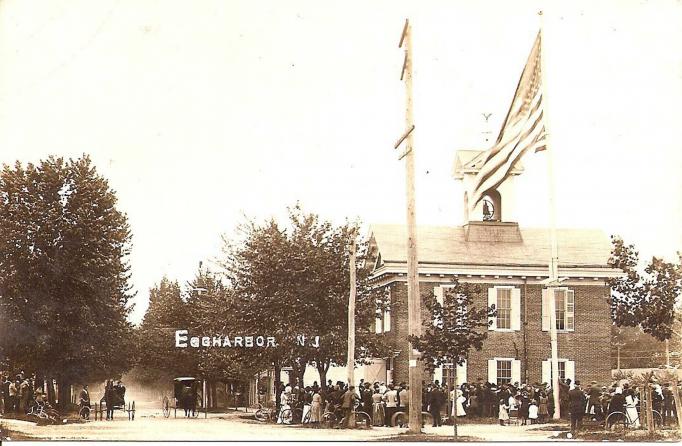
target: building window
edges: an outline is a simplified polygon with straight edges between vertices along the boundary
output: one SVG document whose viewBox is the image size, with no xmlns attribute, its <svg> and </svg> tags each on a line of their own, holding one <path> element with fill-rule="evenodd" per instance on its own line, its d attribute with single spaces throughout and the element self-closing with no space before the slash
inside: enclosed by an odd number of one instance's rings
<svg viewBox="0 0 682 446">
<path fill-rule="evenodd" d="M 547 289 L 543 290 L 542 301 L 542 331 L 549 331 L 550 325 L 550 314 L 549 310 L 551 301 L 549 300 L 552 292 L 554 292 L 556 325 L 556 329 L 560 331 L 575 331 L 575 296 L 574 291 L 566 288 L 559 288 L 557 289 Z"/>
<path fill-rule="evenodd" d="M 512 310 L 511 301 L 511 289 L 505 288 L 497 288 L 497 328 L 502 329 L 511 329 L 511 314 Z"/>
<path fill-rule="evenodd" d="M 496 286 L 488 289 L 488 306 L 495 306 L 496 316 L 491 318 L 491 323 L 489 326 L 489 330 L 509 331 L 514 330 L 520 330 L 520 289 L 509 286 Z"/>
<path fill-rule="evenodd" d="M 574 293 L 572 290 L 560 289 L 555 291 L 556 326 L 557 330 L 570 331 L 574 331 L 574 318 L 575 306 Z"/>
<path fill-rule="evenodd" d="M 566 379 L 571 379 L 571 381 L 575 381 L 575 362 L 571 360 L 563 358 L 559 358 L 557 362 L 558 362 L 558 375 L 560 381 L 565 382 Z M 547 383 L 551 383 L 552 379 L 551 359 L 547 359 L 542 362 L 542 381 Z"/>
<path fill-rule="evenodd" d="M 498 386 L 502 384 L 507 384 L 511 383 L 512 379 L 512 360 L 497 360 L 497 384 Z"/>
<path fill-rule="evenodd" d="M 559 379 L 563 382 L 565 382 L 566 376 L 566 361 L 559 361 L 558 363 Z"/>
</svg>

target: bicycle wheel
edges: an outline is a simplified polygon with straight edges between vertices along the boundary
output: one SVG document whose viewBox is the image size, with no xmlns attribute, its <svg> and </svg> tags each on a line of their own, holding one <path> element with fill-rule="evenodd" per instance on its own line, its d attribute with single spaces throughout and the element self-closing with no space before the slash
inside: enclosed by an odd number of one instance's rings
<svg viewBox="0 0 682 446">
<path fill-rule="evenodd" d="M 162 405 L 162 409 L 163 415 L 165 418 L 169 418 L 170 414 L 170 402 L 168 396 L 164 396 L 163 398 Z"/>
<path fill-rule="evenodd" d="M 312 410 L 308 410 L 302 421 L 303 424 L 308 424 L 310 423 Z"/>
<path fill-rule="evenodd" d="M 291 409 L 285 409 L 281 412 L 281 416 L 282 424 L 293 424 L 294 414 Z"/>
<path fill-rule="evenodd" d="M 624 435 L 628 428 L 627 418 L 623 412 L 613 412 L 606 418 L 605 425 L 606 430 Z"/>
<path fill-rule="evenodd" d="M 266 409 L 258 409 L 255 414 L 255 419 L 260 422 L 265 422 L 269 421 L 270 416 L 269 415 L 269 411 Z"/>
<path fill-rule="evenodd" d="M 367 429 L 371 428 L 372 424 L 371 417 L 365 412 L 359 411 L 355 413 L 355 424 L 356 428 Z"/>
<path fill-rule="evenodd" d="M 395 413 L 394 413 L 390 420 L 391 424 L 391 426 L 395 426 L 402 427 L 406 426 L 408 422 L 407 414 L 404 412 L 400 411 Z"/>
<path fill-rule="evenodd" d="M 86 406 L 82 406 L 79 412 L 79 416 L 80 418 L 85 420 L 89 420 L 90 412 L 91 411 L 90 407 Z"/>
<path fill-rule="evenodd" d="M 337 422 L 337 417 L 331 412 L 327 412 L 323 414 L 321 423 L 324 428 L 332 428 L 336 426 Z"/>
<path fill-rule="evenodd" d="M 663 421 L 662 416 L 657 410 L 653 410 L 653 420 L 655 429 L 661 429 L 663 425 Z"/>
</svg>

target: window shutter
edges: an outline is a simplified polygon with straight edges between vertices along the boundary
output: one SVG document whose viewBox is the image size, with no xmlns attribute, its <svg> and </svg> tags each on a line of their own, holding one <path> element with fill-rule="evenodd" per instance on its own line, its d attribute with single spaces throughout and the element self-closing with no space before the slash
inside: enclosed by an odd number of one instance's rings
<svg viewBox="0 0 682 446">
<path fill-rule="evenodd" d="M 565 361 L 565 377 L 570 379 L 573 384 L 575 381 L 575 362 L 573 361 L 569 360 Z"/>
<path fill-rule="evenodd" d="M 550 327 L 549 301 L 549 289 L 543 289 L 542 292 L 542 331 L 549 331 Z"/>
<path fill-rule="evenodd" d="M 467 379 L 467 363 L 466 361 L 461 365 L 457 365 L 456 370 L 458 383 L 460 384 L 468 382 Z"/>
<path fill-rule="evenodd" d="M 492 360 L 488 360 L 488 382 L 495 384 L 497 384 L 497 361 L 494 359 L 490 359 Z"/>
<path fill-rule="evenodd" d="M 566 290 L 566 330 L 571 331 L 575 331 L 575 301 L 574 290 Z"/>
<path fill-rule="evenodd" d="M 378 334 L 382 333 L 383 324 L 380 311 L 377 311 L 377 313 L 375 319 L 375 333 Z"/>
<path fill-rule="evenodd" d="M 518 382 L 521 383 L 521 361 L 519 360 L 514 359 L 513 361 L 512 359 L 511 370 L 511 377 L 512 383 Z"/>
<path fill-rule="evenodd" d="M 551 361 L 549 360 L 546 360 L 542 361 L 542 382 L 545 383 L 549 384 L 551 387 Z"/>
<path fill-rule="evenodd" d="M 434 369 L 434 381 L 437 380 L 438 380 L 440 384 L 443 384 L 443 367 L 441 366 Z"/>
<path fill-rule="evenodd" d="M 439 304 L 443 305 L 444 301 L 443 287 L 439 286 L 435 286 L 437 287 L 434 287 L 434 295 L 436 299 Z M 438 326 L 439 324 L 435 317 L 433 323 L 434 326 Z"/>
<path fill-rule="evenodd" d="M 488 291 L 488 305 L 489 307 L 495 305 L 495 308 L 497 308 L 497 298 L 496 289 L 494 288 L 489 288 Z M 488 319 L 492 321 L 492 323 L 488 327 L 489 330 L 494 330 L 497 328 L 496 323 L 496 317 L 492 317 Z"/>
<path fill-rule="evenodd" d="M 517 288 L 511 288 L 511 309 L 512 307 L 511 316 L 511 329 L 516 331 L 520 330 L 521 320 L 520 298 L 521 290 Z"/>
<path fill-rule="evenodd" d="M 386 309 L 384 313 L 384 332 L 389 332 L 391 329 L 391 314 L 390 309 Z"/>
</svg>

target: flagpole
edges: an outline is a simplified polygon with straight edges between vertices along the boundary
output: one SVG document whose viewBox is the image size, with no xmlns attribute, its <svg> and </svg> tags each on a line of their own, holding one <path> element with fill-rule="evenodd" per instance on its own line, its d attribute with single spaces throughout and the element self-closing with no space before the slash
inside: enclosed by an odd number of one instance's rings
<svg viewBox="0 0 682 446">
<path fill-rule="evenodd" d="M 550 325 L 549 330 L 550 334 L 552 382 L 552 386 L 554 405 L 553 419 L 561 418 L 560 407 L 559 374 L 558 359 L 558 340 L 556 322 L 556 306 L 555 289 L 559 285 L 558 262 L 558 245 L 556 225 L 555 179 L 554 174 L 554 152 L 551 142 L 551 132 L 549 126 L 550 121 L 547 91 L 546 50 L 544 34 L 544 13 L 540 10 L 540 55 L 542 82 L 542 94 L 545 134 L 545 142 L 547 158 L 549 206 L 549 222 L 551 253 L 549 264 L 549 280 L 547 286 L 549 292 L 547 293 Z"/>
</svg>

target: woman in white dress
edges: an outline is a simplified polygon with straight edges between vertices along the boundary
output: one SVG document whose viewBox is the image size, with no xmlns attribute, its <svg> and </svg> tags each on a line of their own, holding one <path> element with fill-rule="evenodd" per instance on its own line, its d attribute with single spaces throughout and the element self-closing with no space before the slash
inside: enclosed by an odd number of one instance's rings
<svg viewBox="0 0 682 446">
<path fill-rule="evenodd" d="M 466 400 L 461 389 L 457 388 L 456 391 L 455 403 L 453 406 L 452 416 L 462 417 L 466 416 L 466 412 L 465 412 L 463 404 Z M 456 406 L 456 413 L 455 410 L 455 404 Z M 453 391 L 451 395 L 455 392 Z"/>
<path fill-rule="evenodd" d="M 637 412 L 637 405 L 639 401 L 637 397 L 635 396 L 634 392 L 631 388 L 625 398 L 625 405 L 626 413 L 629 419 L 630 427 L 636 429 L 640 427 L 639 416 Z"/>
<path fill-rule="evenodd" d="M 287 412 L 288 416 L 285 418 L 282 417 L 283 412 L 287 409 L 291 409 L 291 391 L 286 389 L 290 389 L 290 387 L 287 387 L 284 392 L 282 392 L 280 400 L 281 405 L 277 420 L 277 424 L 291 424 L 292 420 L 292 412 L 290 411 Z"/>
</svg>

